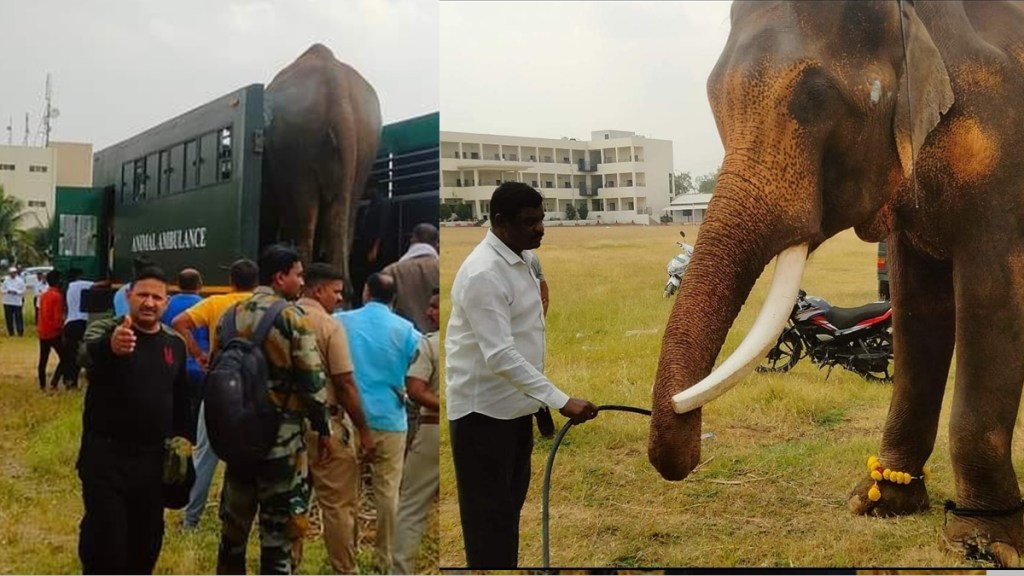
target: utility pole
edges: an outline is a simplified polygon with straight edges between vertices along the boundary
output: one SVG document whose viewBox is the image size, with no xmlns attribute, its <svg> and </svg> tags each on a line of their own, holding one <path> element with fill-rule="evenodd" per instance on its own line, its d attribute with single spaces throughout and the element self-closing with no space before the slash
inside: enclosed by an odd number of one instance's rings
<svg viewBox="0 0 1024 576">
<path fill-rule="evenodd" d="M 7 139 L 7 144 L 12 146 L 13 128 L 13 117 L 9 115 L 9 120 L 8 124 L 6 128 L 8 138 Z"/>
<path fill-rule="evenodd" d="M 23 146 L 28 146 L 29 144 L 30 131 L 29 118 L 29 113 L 26 112 L 25 117 L 25 129 L 23 142 Z"/>
</svg>

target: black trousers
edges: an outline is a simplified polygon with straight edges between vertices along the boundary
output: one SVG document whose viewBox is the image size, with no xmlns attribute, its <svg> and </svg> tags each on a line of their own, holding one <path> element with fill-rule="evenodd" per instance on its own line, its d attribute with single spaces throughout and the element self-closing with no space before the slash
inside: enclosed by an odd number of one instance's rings
<svg viewBox="0 0 1024 576">
<path fill-rule="evenodd" d="M 78 550 L 84 574 L 151 574 L 160 553 L 164 531 L 164 510 L 162 476 L 162 449 L 155 447 L 142 448 L 112 441 L 86 433 L 83 438 L 77 469 L 81 480 L 85 513 L 80 525 Z"/>
<path fill-rule="evenodd" d="M 78 350 L 81 343 L 84 338 L 87 324 L 87 320 L 75 320 L 65 324 L 63 334 L 65 349 L 65 362 L 66 370 L 64 376 L 65 385 L 70 388 L 77 387 L 80 368 L 78 361 Z"/>
<path fill-rule="evenodd" d="M 24 332 L 23 310 L 21 306 L 11 305 L 4 304 L 4 310 L 7 332 L 9 336 L 22 336 Z"/>
<path fill-rule="evenodd" d="M 46 370 L 50 355 L 51 349 L 56 352 L 59 361 L 56 369 L 50 381 L 51 387 L 55 389 L 60 379 L 65 373 L 67 368 L 65 360 L 65 350 L 60 336 L 50 339 L 39 339 L 39 360 L 37 370 L 38 381 L 41 390 L 45 390 L 46 380 Z"/>
<path fill-rule="evenodd" d="M 499 420 L 475 412 L 450 422 L 450 433 L 467 566 L 474 569 L 493 568 L 515 568 L 518 564 L 520 514 L 529 488 L 533 437 L 532 415 L 509 420 Z"/>
</svg>

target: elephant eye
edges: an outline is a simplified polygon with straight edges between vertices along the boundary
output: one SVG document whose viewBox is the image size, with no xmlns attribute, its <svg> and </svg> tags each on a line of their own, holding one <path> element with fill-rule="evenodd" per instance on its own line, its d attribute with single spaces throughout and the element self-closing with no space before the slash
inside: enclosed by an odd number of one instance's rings
<svg viewBox="0 0 1024 576">
<path fill-rule="evenodd" d="M 821 70 L 810 68 L 802 76 L 796 85 L 789 106 L 789 113 L 802 125 L 813 125 L 829 118 L 840 103 L 841 97 L 839 91 L 829 76 Z"/>
</svg>

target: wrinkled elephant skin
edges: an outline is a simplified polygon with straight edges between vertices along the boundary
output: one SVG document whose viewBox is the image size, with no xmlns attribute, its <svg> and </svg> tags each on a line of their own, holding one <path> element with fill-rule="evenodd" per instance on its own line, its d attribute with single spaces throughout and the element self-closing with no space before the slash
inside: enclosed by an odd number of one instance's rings
<svg viewBox="0 0 1024 576">
<path fill-rule="evenodd" d="M 299 248 L 305 262 L 325 261 L 342 270 L 346 278 L 346 289 L 350 288 L 349 264 L 358 203 L 362 198 L 380 142 L 381 116 L 378 98 L 369 83 L 352 68 L 338 61 L 328 48 L 316 43 L 291 64 L 276 75 L 265 91 L 267 118 L 263 167 L 263 197 L 261 209 L 262 238 L 293 243 Z"/>
<path fill-rule="evenodd" d="M 731 326 L 765 265 L 786 249 L 805 244 L 812 250 L 839 232 L 852 227 L 864 241 L 889 240 L 895 359 L 894 390 L 878 453 L 883 466 L 919 477 L 906 485 L 880 480 L 880 499 L 868 498 L 874 482 L 864 476 L 847 498 L 854 513 L 884 516 L 916 513 L 930 506 L 922 471 L 932 452 L 955 344 L 956 367 L 949 435 L 955 494 L 942 495 L 962 509 L 986 511 L 987 516 L 951 515 L 943 534 L 952 547 L 967 555 L 993 558 L 998 565 L 1015 565 L 1024 549 L 1024 520 L 1018 506 L 1021 496 L 1011 458 L 1012 438 L 1024 380 L 1024 126 L 1024 2 L 983 2 L 863 1 L 855 2 L 737 2 L 732 7 L 730 36 L 706 87 L 725 153 L 717 186 L 665 332 L 654 390 L 649 459 L 668 480 L 685 477 L 699 461 L 700 411 L 675 415 L 671 398 L 708 377 Z"/>
</svg>

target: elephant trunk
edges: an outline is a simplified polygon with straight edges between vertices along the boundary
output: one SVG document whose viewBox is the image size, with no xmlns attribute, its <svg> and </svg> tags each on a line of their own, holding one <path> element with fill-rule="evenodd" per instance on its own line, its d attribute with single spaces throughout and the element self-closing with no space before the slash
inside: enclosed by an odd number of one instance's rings
<svg viewBox="0 0 1024 576">
<path fill-rule="evenodd" d="M 652 417 L 648 448 L 649 459 L 662 476 L 669 480 L 682 480 L 697 466 L 700 457 L 701 405 L 733 385 L 753 368 L 777 337 L 795 300 L 806 257 L 809 225 L 808 216 L 815 213 L 798 200 L 787 206 L 775 205 L 762 186 L 743 172 L 731 170 L 728 157 L 695 246 L 694 256 L 688 268 L 665 331 L 653 394 Z M 740 345 L 734 358 L 725 361 L 719 371 L 708 377 L 732 324 L 760 274 L 771 259 L 785 252 L 776 268 L 776 280 L 750 338 Z M 795 198 L 814 198 L 813 194 L 801 194 Z"/>
</svg>

